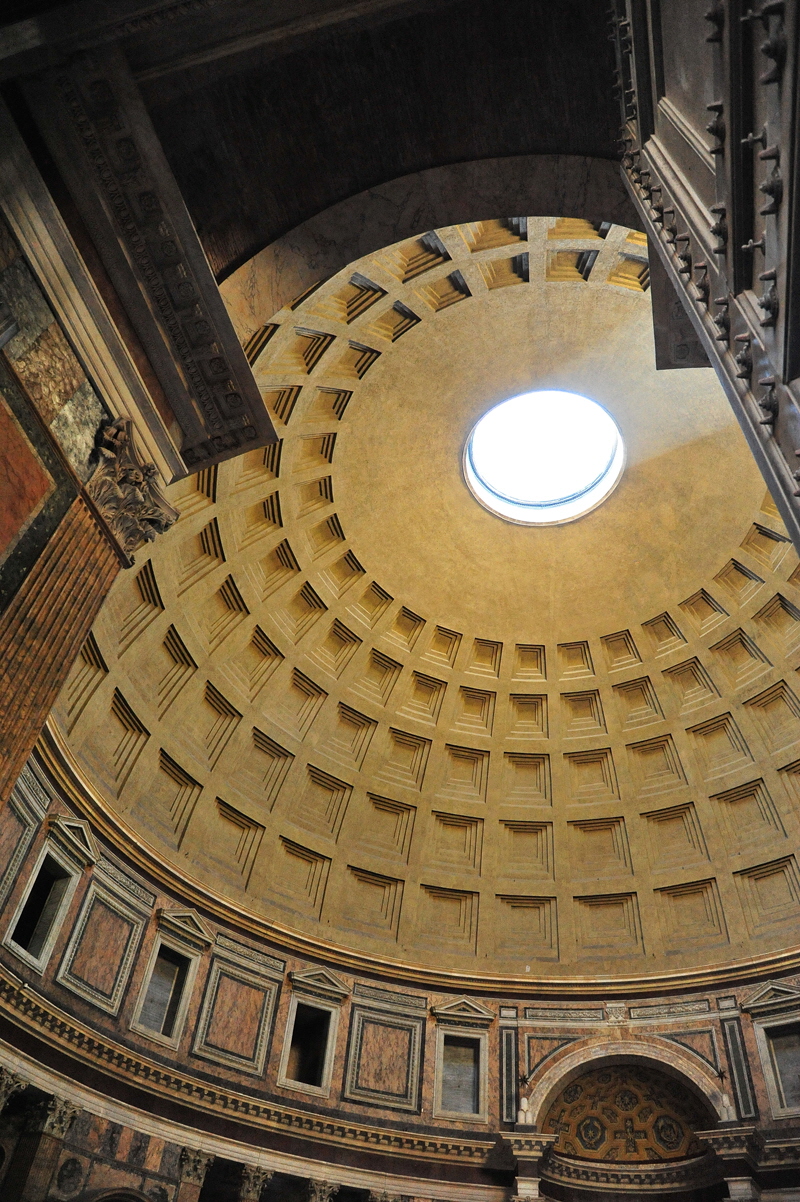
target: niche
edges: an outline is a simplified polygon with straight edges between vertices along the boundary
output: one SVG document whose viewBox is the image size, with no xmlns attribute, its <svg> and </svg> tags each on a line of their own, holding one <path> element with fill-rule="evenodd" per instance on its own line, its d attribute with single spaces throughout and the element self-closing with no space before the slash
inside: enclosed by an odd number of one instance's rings
<svg viewBox="0 0 800 1202">
<path fill-rule="evenodd" d="M 55 928 L 67 890 L 74 877 L 52 856 L 47 853 L 34 879 L 13 930 L 11 941 L 18 948 L 28 953 L 29 957 L 37 961 L 43 958 L 51 935 L 55 935 Z"/>
<path fill-rule="evenodd" d="M 332 1012 L 306 1003 L 297 1002 L 284 1077 L 289 1081 L 319 1089 L 325 1086 L 326 1064 Z"/>
<path fill-rule="evenodd" d="M 800 1109 L 800 1022 L 788 1025 L 769 1029 L 766 1033 L 770 1056 L 781 1107 L 785 1109 Z"/>
<path fill-rule="evenodd" d="M 445 1034 L 442 1039 L 441 1056 L 441 1081 L 440 1108 L 442 1112 L 466 1115 L 479 1115 L 481 1111 L 481 1038 L 449 1034 Z"/>
<path fill-rule="evenodd" d="M 139 1016 L 139 1026 L 171 1040 L 175 1037 L 182 1002 L 191 965 L 190 959 L 162 943 L 157 954 Z"/>
</svg>

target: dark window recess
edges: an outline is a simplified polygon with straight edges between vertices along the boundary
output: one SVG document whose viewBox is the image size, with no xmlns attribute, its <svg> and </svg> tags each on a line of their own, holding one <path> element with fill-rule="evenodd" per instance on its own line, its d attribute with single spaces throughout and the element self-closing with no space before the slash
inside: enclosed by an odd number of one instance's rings
<svg viewBox="0 0 800 1202">
<path fill-rule="evenodd" d="M 796 1024 L 770 1029 L 767 1033 L 772 1061 L 781 1097 L 781 1102 L 784 1107 L 800 1107 L 800 1024 Z"/>
<path fill-rule="evenodd" d="M 441 1102 L 443 1110 L 464 1114 L 478 1114 L 480 1109 L 480 1042 L 476 1039 L 446 1035 L 443 1042 L 443 1052 Z"/>
<path fill-rule="evenodd" d="M 13 932 L 12 941 L 35 958 L 39 957 L 51 932 L 71 876 L 55 859 L 47 855 L 42 863 Z"/>
<path fill-rule="evenodd" d="M 168 1037 L 172 1036 L 188 973 L 190 963 L 189 959 L 163 945 L 159 950 L 151 975 L 140 1017 L 140 1024 L 150 1030 Z"/>
<path fill-rule="evenodd" d="M 317 1087 L 322 1086 L 331 1017 L 330 1012 L 302 1003 L 298 1003 L 295 1014 L 286 1073 L 287 1079 L 308 1085 Z"/>
</svg>

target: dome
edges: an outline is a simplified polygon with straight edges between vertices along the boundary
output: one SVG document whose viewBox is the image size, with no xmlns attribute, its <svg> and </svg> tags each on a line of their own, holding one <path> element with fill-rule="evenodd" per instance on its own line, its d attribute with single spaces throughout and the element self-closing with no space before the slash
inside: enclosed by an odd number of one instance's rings
<svg viewBox="0 0 800 1202">
<path fill-rule="evenodd" d="M 781 864 L 796 777 L 788 765 L 800 732 L 800 705 L 783 663 L 797 624 L 795 556 L 713 372 L 656 372 L 643 239 L 627 229 L 531 217 L 513 228 L 499 221 L 452 227 L 369 254 L 279 313 L 263 331 L 254 371 L 279 431 L 279 442 L 171 488 L 182 519 L 117 585 L 94 627 L 94 642 L 107 672 L 89 697 L 79 671 L 58 704 L 64 739 L 126 838 L 270 932 L 361 962 L 444 979 L 468 972 L 484 980 L 580 983 L 599 971 L 621 980 L 662 980 L 677 971 L 708 971 L 788 946 L 794 936 L 780 903 Z M 626 445 L 626 471 L 602 505 L 567 525 L 525 526 L 503 521 L 476 501 L 461 476 L 464 443 L 488 406 L 535 389 L 588 395 L 610 415 Z M 234 278 L 225 295 L 242 322 L 246 299 Z"/>
</svg>

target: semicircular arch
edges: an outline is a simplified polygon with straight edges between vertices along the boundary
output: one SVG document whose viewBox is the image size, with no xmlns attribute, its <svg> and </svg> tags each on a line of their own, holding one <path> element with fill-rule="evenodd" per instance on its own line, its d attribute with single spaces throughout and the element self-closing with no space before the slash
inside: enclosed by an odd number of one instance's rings
<svg viewBox="0 0 800 1202">
<path fill-rule="evenodd" d="M 699 1064 L 695 1058 L 667 1040 L 611 1040 L 598 1038 L 593 1042 L 565 1054 L 546 1069 L 527 1098 L 533 1125 L 540 1130 L 553 1101 L 569 1082 L 604 1064 L 637 1064 L 658 1070 L 672 1077 L 688 1089 L 718 1122 L 735 1121 L 737 1116 L 729 1095 L 720 1089 L 717 1076 Z"/>
</svg>

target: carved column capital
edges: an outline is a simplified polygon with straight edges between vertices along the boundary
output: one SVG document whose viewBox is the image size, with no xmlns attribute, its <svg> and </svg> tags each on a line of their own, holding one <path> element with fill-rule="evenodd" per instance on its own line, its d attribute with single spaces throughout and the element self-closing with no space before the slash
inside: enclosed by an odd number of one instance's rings
<svg viewBox="0 0 800 1202">
<path fill-rule="evenodd" d="M 17 1074 L 12 1072 L 4 1067 L 0 1066 L 0 1112 L 4 1108 L 7 1103 L 14 1094 L 24 1089 L 29 1084 L 26 1080 Z"/>
<path fill-rule="evenodd" d="M 198 1185 L 202 1185 L 208 1170 L 215 1159 L 214 1155 L 186 1147 L 182 1147 L 180 1153 L 180 1181 L 185 1182 L 190 1182 Z"/>
<path fill-rule="evenodd" d="M 239 1194 L 239 1202 L 258 1202 L 263 1190 L 273 1177 L 273 1171 L 259 1167 L 245 1164 L 242 1171 L 242 1177 Z"/>
<path fill-rule="evenodd" d="M 64 1139 L 74 1119 L 79 1112 L 81 1108 L 72 1102 L 54 1095 L 44 1105 L 38 1115 L 37 1125 L 41 1133 L 50 1135 L 57 1139 Z"/>
<path fill-rule="evenodd" d="M 177 520 L 179 513 L 161 494 L 155 483 L 157 470 L 154 464 L 140 462 L 133 440 L 133 427 L 130 420 L 121 418 L 102 428 L 99 450 L 100 460 L 86 487 L 86 491 L 124 552 L 130 556 L 145 543 L 166 532 Z"/>
<path fill-rule="evenodd" d="M 340 1185 L 324 1181 L 309 1179 L 307 1185 L 307 1194 L 308 1202 L 329 1202 L 339 1192 Z"/>
</svg>

